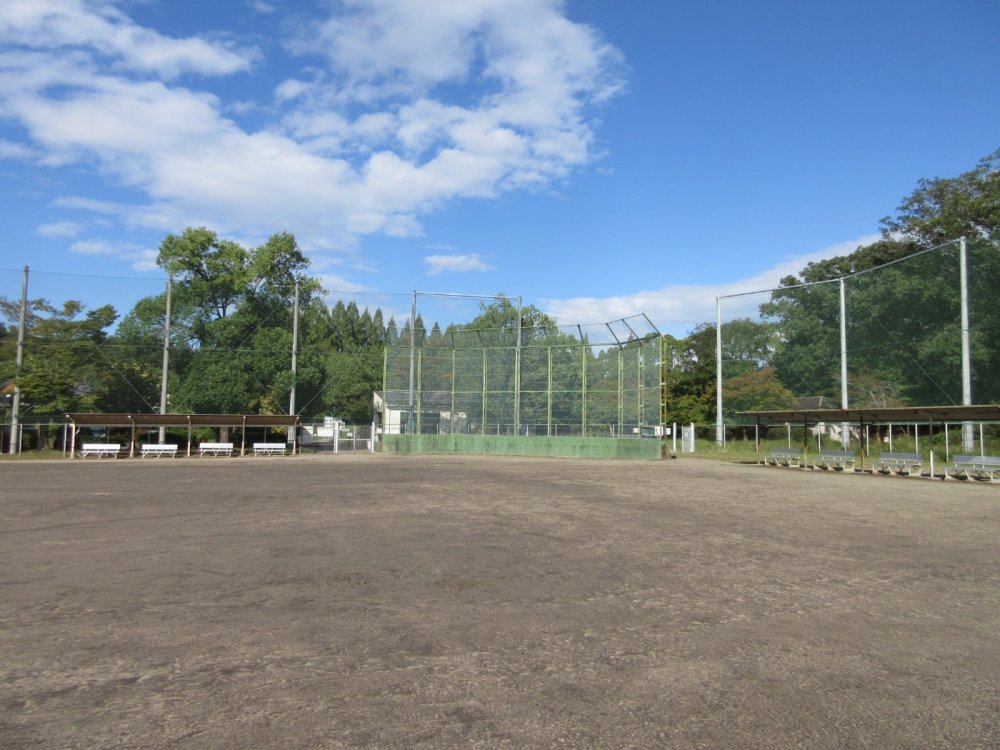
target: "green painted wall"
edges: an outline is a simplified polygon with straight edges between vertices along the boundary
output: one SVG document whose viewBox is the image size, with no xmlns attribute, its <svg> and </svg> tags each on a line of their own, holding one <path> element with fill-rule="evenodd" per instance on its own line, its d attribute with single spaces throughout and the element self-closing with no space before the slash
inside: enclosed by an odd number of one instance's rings
<svg viewBox="0 0 1000 750">
<path fill-rule="evenodd" d="M 659 440 L 567 437 L 526 437 L 459 435 L 385 435 L 382 439 L 382 450 L 387 453 L 406 454 L 459 454 L 599 458 L 621 458 L 655 460 L 661 459 L 661 444 Z"/>
</svg>

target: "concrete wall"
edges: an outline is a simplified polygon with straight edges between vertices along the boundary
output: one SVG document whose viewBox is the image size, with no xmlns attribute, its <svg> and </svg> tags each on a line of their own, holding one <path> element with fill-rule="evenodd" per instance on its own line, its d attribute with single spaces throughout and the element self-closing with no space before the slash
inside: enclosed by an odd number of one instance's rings
<svg viewBox="0 0 1000 750">
<path fill-rule="evenodd" d="M 654 460 L 661 458 L 661 444 L 660 440 L 568 437 L 533 437 L 454 435 L 405 435 L 384 435 L 382 439 L 383 451 L 387 453 L 408 454 L 461 454 L 601 458 L 624 458 Z"/>
</svg>

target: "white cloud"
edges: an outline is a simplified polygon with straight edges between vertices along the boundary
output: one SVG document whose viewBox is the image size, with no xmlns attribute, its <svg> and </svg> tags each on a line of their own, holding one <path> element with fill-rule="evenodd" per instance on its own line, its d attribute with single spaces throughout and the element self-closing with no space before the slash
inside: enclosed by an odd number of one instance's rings
<svg viewBox="0 0 1000 750">
<path fill-rule="evenodd" d="M 0 138 L 0 158 L 5 159 L 27 159 L 39 156 L 36 151 L 22 144 L 16 143 Z"/>
<path fill-rule="evenodd" d="M 112 4 L 69 0 L 8 0 L 0 9 L 0 116 L 26 135 L 22 142 L 0 141 L 0 152 L 52 166 L 73 165 L 96 171 L 103 180 L 135 190 L 136 202 L 110 205 L 85 194 L 69 201 L 131 226 L 159 231 L 203 223 L 223 232 L 259 233 L 292 227 L 304 249 L 350 250 L 361 235 L 418 236 L 421 216 L 456 198 L 490 198 L 506 191 L 543 186 L 594 160 L 592 105 L 621 89 L 620 55 L 589 27 L 565 19 L 561 0 L 469 0 L 429 3 L 419 0 L 350 0 L 330 5 L 327 18 L 292 17 L 301 24 L 293 48 L 311 60 L 266 96 L 258 113 L 272 112 L 274 121 L 251 131 L 223 114 L 247 110 L 247 101 L 227 102 L 218 94 L 174 82 L 178 74 L 229 75 L 246 71 L 256 62 L 255 53 L 203 35 L 175 39 L 138 25 Z M 270 5 L 254 4 L 263 13 Z"/>
<path fill-rule="evenodd" d="M 88 255 L 116 255 L 119 251 L 111 244 L 101 240 L 84 240 L 73 243 L 70 247 L 70 251 L 77 254 Z"/>
<path fill-rule="evenodd" d="M 716 321 L 716 298 L 747 294 L 721 301 L 724 321 L 740 317 L 756 317 L 759 305 L 769 299 L 767 291 L 776 288 L 783 277 L 796 275 L 810 262 L 852 253 L 860 246 L 874 242 L 880 235 L 867 235 L 854 240 L 842 242 L 804 255 L 786 257 L 771 267 L 751 277 L 718 284 L 688 285 L 671 285 L 658 290 L 641 291 L 633 294 L 600 298 L 577 298 L 562 300 L 547 300 L 544 304 L 545 310 L 562 324 L 608 322 L 644 312 L 662 332 L 683 336 L 700 323 Z"/>
<path fill-rule="evenodd" d="M 116 63 L 130 70 L 152 73 L 169 79 L 186 72 L 214 75 L 225 74 L 248 69 L 255 56 L 253 52 L 235 50 L 225 43 L 198 38 L 172 39 L 137 25 L 108 3 L 88 3 L 83 0 L 8 0 L 0 6 L 0 43 L 32 49 L 90 48 L 103 55 L 113 57 Z"/>
<path fill-rule="evenodd" d="M 275 88 L 275 96 L 279 102 L 286 102 L 299 97 L 313 87 L 311 83 L 295 79 L 289 79 L 284 81 Z"/>
<path fill-rule="evenodd" d="M 454 254 L 452 255 L 432 255 L 424 258 L 424 263 L 429 267 L 428 275 L 434 276 L 446 272 L 481 272 L 494 270 L 493 266 L 489 265 L 479 254 Z"/>
<path fill-rule="evenodd" d="M 128 242 L 110 242 L 98 239 L 75 241 L 70 247 L 70 251 L 76 254 L 115 257 L 121 260 L 137 271 L 150 271 L 157 269 L 156 259 L 158 255 L 158 251 Z"/>
<path fill-rule="evenodd" d="M 260 14 L 269 14 L 274 13 L 278 10 L 272 3 L 266 2 L 263 0 L 250 0 L 247 4 L 251 9 Z"/>
<path fill-rule="evenodd" d="M 67 221 L 61 221 L 40 225 L 37 229 L 38 234 L 45 237 L 70 237 L 78 235 L 83 228 L 83 225 L 77 222 Z"/>
</svg>

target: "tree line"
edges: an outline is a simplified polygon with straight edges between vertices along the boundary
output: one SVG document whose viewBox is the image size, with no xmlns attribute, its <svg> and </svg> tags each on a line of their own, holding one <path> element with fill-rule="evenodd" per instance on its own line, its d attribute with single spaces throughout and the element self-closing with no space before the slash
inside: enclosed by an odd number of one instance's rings
<svg viewBox="0 0 1000 750">
<path fill-rule="evenodd" d="M 881 239 L 850 254 L 808 264 L 798 275 L 786 277 L 754 317 L 723 323 L 725 408 L 730 422 L 737 411 L 789 407 L 796 396 L 827 396 L 839 404 L 839 285 L 818 283 L 847 277 L 849 396 L 853 406 L 961 404 L 958 254 L 953 248 L 919 254 L 963 236 L 968 239 L 974 402 L 1000 401 L 1000 308 L 992 299 L 1000 285 L 1000 154 L 998 150 L 958 177 L 923 179 L 892 215 L 881 220 Z M 284 414 L 294 385 L 297 411 L 307 420 L 331 414 L 359 424 L 372 419 L 372 392 L 381 388 L 385 346 L 410 340 L 410 328 L 350 301 L 328 305 L 320 282 L 308 274 L 309 263 L 290 233 L 275 234 L 259 247 L 247 249 L 204 228 L 190 228 L 162 240 L 157 262 L 171 277 L 168 393 L 170 412 Z M 158 411 L 167 292 L 141 299 L 123 316 L 109 304 L 89 310 L 79 301 L 28 300 L 23 360 L 17 383 L 32 415 L 57 415 L 71 411 L 150 412 Z M 716 339 L 715 322 L 705 322 L 685 337 L 664 336 L 667 411 L 670 421 L 708 423 L 715 421 Z M 468 323 L 427 329 L 420 315 L 415 322 L 418 343 L 430 350 L 454 346 L 457 335 L 489 349 L 511 342 L 518 320 L 513 303 L 501 297 Z M 9 392 L 13 380 L 20 301 L 0 297 L 0 381 Z M 585 367 L 592 398 L 607 400 L 600 412 L 614 412 L 611 394 L 619 382 L 614 352 L 595 349 Z M 576 338 L 560 334 L 554 320 L 531 305 L 522 309 L 522 342 L 577 346 Z M 526 356 L 522 377 L 524 417 L 542 410 L 542 378 L 547 366 Z M 582 385 L 583 369 L 570 360 L 555 365 L 568 395 Z M 295 295 L 299 303 L 297 367 L 293 384 L 290 358 Z M 565 417 L 574 420 L 584 406 L 566 394 Z M 497 391 L 509 391 L 514 384 L 496 382 Z M 469 364 L 471 382 L 482 376 Z M 906 258 L 868 275 L 868 270 Z"/>
<path fill-rule="evenodd" d="M 839 284 L 833 282 L 846 277 L 848 401 L 854 407 L 962 404 L 959 237 L 967 240 L 973 403 L 993 403 L 1000 400 L 1000 310 L 994 299 L 1000 286 L 1000 149 L 980 160 L 975 168 L 952 178 L 923 179 L 892 215 L 881 219 L 881 238 L 846 255 L 809 263 L 795 276 L 785 277 L 759 310 L 759 317 L 733 320 L 722 324 L 725 422 L 736 423 L 738 411 L 790 408 L 800 396 L 823 396 L 839 407 L 841 393 Z M 668 410 L 678 422 L 713 423 L 716 409 L 716 324 L 706 321 L 684 338 L 668 337 L 671 360 Z"/>
</svg>

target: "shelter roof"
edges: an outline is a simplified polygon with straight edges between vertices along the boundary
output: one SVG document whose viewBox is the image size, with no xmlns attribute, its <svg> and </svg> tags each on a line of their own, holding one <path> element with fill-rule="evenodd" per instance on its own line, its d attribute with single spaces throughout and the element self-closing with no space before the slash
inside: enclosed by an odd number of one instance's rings
<svg viewBox="0 0 1000 750">
<path fill-rule="evenodd" d="M 839 422 L 870 423 L 938 422 L 983 421 L 1000 421 L 1000 405 L 993 404 L 959 406 L 953 405 L 918 407 L 855 408 L 841 409 L 801 409 L 766 411 L 745 411 L 738 414 L 754 418 L 761 424 L 792 422 L 796 423 Z"/>
<path fill-rule="evenodd" d="M 293 426 L 299 423 L 299 417 L 294 415 L 252 415 L 230 414 L 173 414 L 93 413 L 67 413 L 67 418 L 77 425 L 111 426 L 145 426 L 150 427 L 187 426 L 260 427 Z"/>
</svg>

